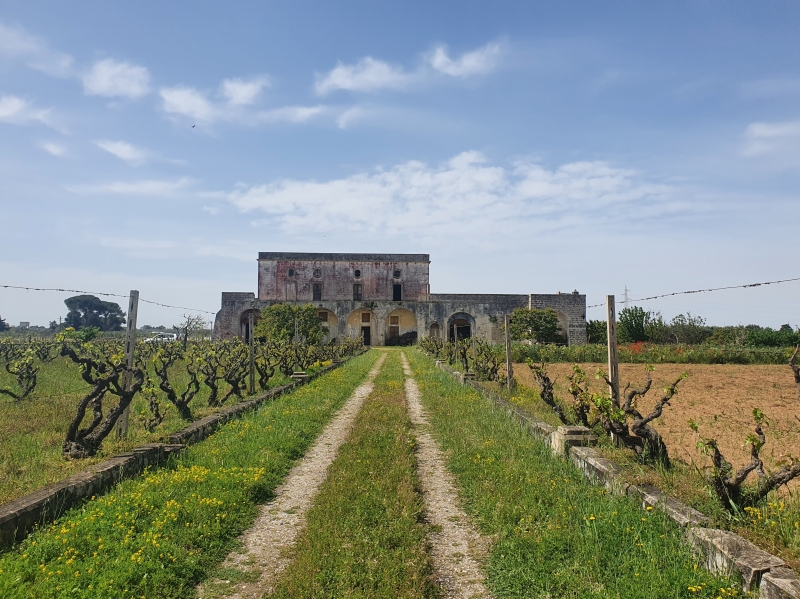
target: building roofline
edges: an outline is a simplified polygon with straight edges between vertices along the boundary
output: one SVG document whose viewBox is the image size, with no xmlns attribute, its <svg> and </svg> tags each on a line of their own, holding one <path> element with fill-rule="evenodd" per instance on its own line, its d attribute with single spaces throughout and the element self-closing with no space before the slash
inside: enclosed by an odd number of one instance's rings
<svg viewBox="0 0 800 599">
<path fill-rule="evenodd" d="M 346 262 L 407 262 L 430 263 L 429 254 L 379 254 L 357 253 L 311 253 L 289 252 L 259 252 L 258 256 L 258 260 L 266 260 L 323 261 Z"/>
</svg>

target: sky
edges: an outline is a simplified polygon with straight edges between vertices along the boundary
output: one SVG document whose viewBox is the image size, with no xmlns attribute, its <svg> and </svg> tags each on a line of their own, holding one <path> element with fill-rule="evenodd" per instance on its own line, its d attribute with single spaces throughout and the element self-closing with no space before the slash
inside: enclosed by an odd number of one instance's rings
<svg viewBox="0 0 800 599">
<path fill-rule="evenodd" d="M 143 299 L 179 307 L 140 306 L 139 324 L 173 325 L 190 309 L 215 313 L 223 291 L 256 291 L 258 251 L 429 253 L 433 293 L 586 293 L 588 305 L 602 304 L 608 294 L 636 299 L 663 293 L 800 277 L 797 255 L 800 206 L 800 6 L 795 2 L 683 1 L 652 3 L 602 1 L 396 2 L 56 2 L 0 0 L 0 285 L 65 288 L 125 295 L 137 288 Z M 800 325 L 799 282 L 638 302 L 668 319 L 688 311 L 713 324 Z M 0 316 L 12 325 L 24 320 L 41 326 L 66 315 L 65 293 L 0 289 Z M 588 319 L 604 318 L 604 307 L 589 308 Z"/>
</svg>

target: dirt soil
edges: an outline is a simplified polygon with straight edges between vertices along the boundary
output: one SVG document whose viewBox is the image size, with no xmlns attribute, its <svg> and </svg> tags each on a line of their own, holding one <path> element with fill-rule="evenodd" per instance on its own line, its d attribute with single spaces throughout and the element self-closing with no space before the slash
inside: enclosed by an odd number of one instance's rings
<svg viewBox="0 0 800 599">
<path fill-rule="evenodd" d="M 690 376 L 680 383 L 678 392 L 656 422 L 656 428 L 665 439 L 672 457 L 703 465 L 710 464 L 710 460 L 697 450 L 697 435 L 687 426 L 690 418 L 699 423 L 701 435 L 716 439 L 723 454 L 737 469 L 749 461 L 749 446 L 744 445 L 746 436 L 754 430 L 752 408 L 760 408 L 770 420 L 764 428 L 767 440 L 761 455 L 769 468 L 787 455 L 800 456 L 800 403 L 792 372 L 787 365 L 716 365 L 660 364 L 655 366 L 651 391 L 638 402 L 640 412 L 647 414 L 669 385 L 684 371 Z M 569 403 L 573 400 L 568 391 L 568 377 L 572 371 L 572 364 L 550 364 L 547 369 L 555 384 L 555 397 Z M 644 366 L 637 364 L 620 364 L 620 384 L 623 388 L 630 381 L 633 386 L 641 386 L 646 380 Z M 608 389 L 603 381 L 593 378 L 598 368 L 607 369 L 606 364 L 581 364 L 594 390 Z M 536 388 L 535 382 L 526 364 L 514 364 L 514 375 L 521 384 Z"/>
</svg>

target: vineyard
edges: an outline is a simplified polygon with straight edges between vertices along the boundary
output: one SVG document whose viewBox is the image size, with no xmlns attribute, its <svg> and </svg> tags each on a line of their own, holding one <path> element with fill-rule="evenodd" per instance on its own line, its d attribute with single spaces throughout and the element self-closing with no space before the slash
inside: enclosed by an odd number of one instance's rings
<svg viewBox="0 0 800 599">
<path fill-rule="evenodd" d="M 124 340 L 99 337 L 85 342 L 68 333 L 55 340 L 24 341 L 6 338 L 0 340 L 0 502 L 10 500 L 81 469 L 102 458 L 163 437 L 248 395 L 249 346 L 237 340 L 221 342 L 200 341 L 157 343 L 138 342 L 135 349 L 136 361 L 131 369 L 124 362 Z M 361 348 L 360 341 L 347 340 L 340 344 L 314 344 L 283 342 L 259 343 L 254 344 L 255 379 L 257 390 L 264 391 L 287 382 L 293 372 L 306 370 L 311 373 L 320 366 L 353 354 Z M 113 431 L 126 408 L 130 409 L 130 424 L 127 438 L 119 439 Z"/>
<path fill-rule="evenodd" d="M 510 390 L 505 386 L 505 360 L 501 347 L 468 340 L 455 344 L 433 339 L 420 342 L 424 350 L 463 372 L 472 373 L 483 387 L 501 394 L 536 418 L 551 425 L 582 425 L 598 436 L 602 454 L 622 464 L 630 484 L 653 484 L 668 491 L 713 518 L 715 525 L 735 530 L 786 559 L 794 566 L 800 566 L 800 501 L 795 497 L 800 481 L 800 419 L 797 414 L 800 383 L 799 348 L 750 349 L 727 352 L 721 348 L 635 345 L 620 347 L 620 396 L 617 404 L 609 393 L 605 346 L 515 345 L 512 350 L 515 387 Z"/>
<path fill-rule="evenodd" d="M 503 346 L 472 339 L 450 343 L 424 337 L 415 348 L 364 351 L 360 340 L 335 343 L 208 341 L 138 342 L 132 368 L 125 365 L 123 341 L 101 337 L 84 339 L 71 330 L 52 340 L 1 340 L 0 413 L 3 499 L 12 499 L 138 444 L 163 438 L 186 425 L 250 397 L 250 358 L 257 394 L 335 362 L 344 364 L 224 425 L 206 439 L 66 513 L 0 555 L 0 594 L 4 597 L 272 597 L 609 596 L 698 597 L 741 596 L 742 581 L 703 570 L 685 542 L 685 533 L 661 511 L 642 511 L 640 502 L 588 485 L 580 471 L 527 432 L 479 390 L 497 394 L 550 425 L 585 425 L 599 438 L 599 452 L 616 461 L 633 484 L 654 483 L 707 513 L 716 527 L 737 531 L 795 565 L 800 564 L 800 508 L 785 486 L 800 470 L 793 458 L 780 463 L 780 454 L 797 443 L 800 433 L 789 417 L 798 393 L 796 354 L 784 358 L 784 365 L 670 363 L 622 364 L 621 379 L 631 381 L 615 407 L 600 364 L 541 360 L 595 349 L 515 344 L 513 356 L 537 356 L 513 365 L 515 385 L 507 387 Z M 725 501 L 713 484 L 729 485 L 748 457 L 762 461 L 745 473 L 754 475 Z M 475 389 L 438 370 L 433 357 L 476 380 Z M 715 452 L 735 465 L 702 471 L 691 464 L 710 464 Z M 130 413 L 127 439 L 115 434 L 126 407 Z"/>
</svg>

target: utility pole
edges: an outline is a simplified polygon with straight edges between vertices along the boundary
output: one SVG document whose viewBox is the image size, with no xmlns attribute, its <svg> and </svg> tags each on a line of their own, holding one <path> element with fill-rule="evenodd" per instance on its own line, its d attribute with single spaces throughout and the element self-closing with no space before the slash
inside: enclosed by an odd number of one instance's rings
<svg viewBox="0 0 800 599">
<path fill-rule="evenodd" d="M 132 369 L 134 365 L 135 357 L 136 331 L 136 327 L 138 311 L 139 290 L 131 290 L 130 293 L 125 345 L 125 357 L 127 369 L 123 376 L 123 389 L 129 392 L 132 382 Z M 126 440 L 128 433 L 130 406 L 127 406 L 117 421 L 117 438 Z"/>
<path fill-rule="evenodd" d="M 625 284 L 625 288 L 623 298 L 623 303 L 626 310 L 629 306 L 630 299 L 629 295 L 629 291 L 626 284 Z"/>
</svg>

